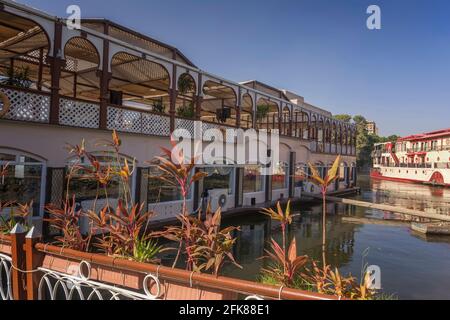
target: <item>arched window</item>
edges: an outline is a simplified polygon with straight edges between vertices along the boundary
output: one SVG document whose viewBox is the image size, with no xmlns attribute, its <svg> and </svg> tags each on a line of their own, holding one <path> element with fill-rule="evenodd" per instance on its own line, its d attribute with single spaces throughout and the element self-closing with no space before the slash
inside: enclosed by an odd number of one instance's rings
<svg viewBox="0 0 450 320">
<path fill-rule="evenodd" d="M 98 101 L 100 96 L 100 82 L 97 73 L 100 62 L 100 57 L 95 46 L 91 42 L 84 38 L 80 37 L 74 37 L 67 42 L 64 49 L 66 63 L 64 69 L 62 69 L 60 81 L 61 95 L 77 98 L 87 99 L 93 101 Z"/>
<path fill-rule="evenodd" d="M 265 98 L 261 98 L 257 100 L 256 109 L 256 121 L 257 129 L 264 129 L 269 131 L 274 129 L 277 130 L 279 129 L 279 108 L 276 103 Z"/>
<path fill-rule="evenodd" d="M 237 99 L 235 91 L 231 87 L 224 84 L 209 80 L 204 83 L 203 90 L 204 96 L 202 101 L 200 118 L 202 121 L 218 123 L 224 124 L 232 126 L 236 126 L 237 118 L 236 108 L 237 104 Z"/>
<path fill-rule="evenodd" d="M 0 170 L 5 174 L 0 177 L 0 201 L 3 202 L 13 201 L 20 204 L 30 204 L 32 201 L 32 212 L 33 216 L 42 216 L 45 197 L 45 187 L 46 165 L 45 160 L 40 159 L 36 156 L 19 151 L 0 148 Z M 4 214 L 5 212 L 0 213 Z"/>
<path fill-rule="evenodd" d="M 178 91 L 175 107 L 176 114 L 181 117 L 190 118 L 195 119 L 196 105 L 197 89 L 195 81 L 193 77 L 188 73 L 184 73 L 179 76 L 177 83 Z"/>
<path fill-rule="evenodd" d="M 253 106 L 253 101 L 252 97 L 248 94 L 247 93 L 243 95 L 243 96 L 241 104 L 241 116 L 240 114 L 241 120 L 241 127 L 246 129 L 251 128 L 253 128 L 253 113 L 254 115 Z"/>
<path fill-rule="evenodd" d="M 169 93 L 170 82 L 171 80 L 167 69 L 163 66 L 157 63 L 123 52 L 118 52 L 112 57 L 111 66 L 112 78 L 109 83 L 110 99 L 110 103 L 114 105 L 123 106 L 137 110 L 150 111 L 161 114 L 165 114 L 169 113 L 170 98 Z"/>
<path fill-rule="evenodd" d="M 50 91 L 51 84 L 50 65 L 47 56 L 49 51 L 50 43 L 48 35 L 43 27 L 31 20 L 0 10 L 0 44 L 0 83 L 8 86 L 12 86 L 27 89 L 35 89 L 43 91 Z"/>
<path fill-rule="evenodd" d="M 284 135 L 289 136 L 290 134 L 290 133 L 291 113 L 289 107 L 287 107 L 287 106 L 283 108 L 281 119 L 281 134 Z"/>
</svg>

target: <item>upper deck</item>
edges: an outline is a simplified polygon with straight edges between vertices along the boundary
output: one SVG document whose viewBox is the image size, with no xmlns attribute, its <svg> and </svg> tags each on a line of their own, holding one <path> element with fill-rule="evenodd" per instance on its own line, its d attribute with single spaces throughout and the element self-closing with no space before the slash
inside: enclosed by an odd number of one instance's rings
<svg viewBox="0 0 450 320">
<path fill-rule="evenodd" d="M 213 128 L 223 129 L 232 128 L 278 130 L 283 137 L 309 141 L 311 152 L 322 153 L 356 155 L 356 131 L 353 125 L 333 119 L 331 115 L 312 108 L 306 103 L 295 103 L 282 94 L 277 94 L 282 90 L 260 87 L 256 88 L 221 78 L 198 68 L 176 48 L 106 20 L 98 19 L 83 20 L 80 29 L 68 28 L 64 20 L 8 0 L 0 0 L 0 91 L 3 95 L 0 110 L 0 121 L 9 120 L 32 123 L 127 132 L 144 135 L 168 137 L 177 127 L 193 131 L 195 121 L 201 121 L 204 129 Z"/>
</svg>

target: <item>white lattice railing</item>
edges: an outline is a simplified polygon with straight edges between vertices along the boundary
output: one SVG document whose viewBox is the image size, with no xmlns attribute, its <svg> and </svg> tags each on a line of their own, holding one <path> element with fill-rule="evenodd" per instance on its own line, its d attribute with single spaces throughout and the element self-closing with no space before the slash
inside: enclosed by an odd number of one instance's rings
<svg viewBox="0 0 450 320">
<path fill-rule="evenodd" d="M 146 134 L 162 136 L 170 136 L 170 118 L 167 116 L 152 114 L 146 113 L 142 113 L 142 133 Z"/>
<path fill-rule="evenodd" d="M 187 130 L 186 134 L 181 134 L 180 136 L 184 138 L 192 138 L 194 135 L 194 131 L 195 121 L 193 120 L 181 118 L 176 118 L 175 121 L 175 129 L 182 129 Z"/>
<path fill-rule="evenodd" d="M 217 124 L 206 122 L 202 122 L 202 128 L 203 140 L 206 141 L 212 141 L 214 137 L 215 138 L 221 138 L 217 141 L 223 141 L 222 137 L 223 133 L 219 124 Z M 213 131 L 214 130 L 209 131 L 211 129 L 216 129 Z M 218 131 L 220 131 L 220 135 L 219 133 Z M 215 132 L 217 133 L 212 133 Z"/>
<path fill-rule="evenodd" d="M 215 129 L 220 131 L 219 140 L 217 141 L 224 141 L 228 143 L 234 143 L 235 141 L 235 131 L 232 129 L 238 129 L 218 124 L 219 123 L 202 122 L 202 126 L 203 140 L 206 141 L 212 141 L 214 134 L 211 132 L 206 131 L 210 129 Z"/>
<path fill-rule="evenodd" d="M 99 128 L 100 108 L 98 104 L 77 100 L 68 99 L 64 98 L 60 98 L 59 120 L 59 124 L 64 125 L 77 127 L 92 128 Z"/>
<path fill-rule="evenodd" d="M 143 279 L 142 288 L 142 292 L 138 291 L 134 291 L 113 285 L 109 285 L 105 283 L 94 281 L 89 279 L 91 272 L 91 268 L 88 262 L 82 261 L 79 265 L 79 269 L 72 275 L 44 268 L 38 268 L 42 273 L 38 288 L 38 300 L 158 300 L 161 294 L 161 284 L 159 278 L 152 274 L 146 274 Z M 157 287 L 155 294 L 151 293 L 149 287 L 150 283 Z M 82 265 L 85 271 L 81 271 Z"/>
<path fill-rule="evenodd" d="M 8 98 L 10 102 L 10 107 L 6 114 L 2 117 L 6 119 L 36 122 L 47 123 L 49 122 L 50 102 L 50 95 L 43 93 L 33 92 L 35 91 L 22 90 L 10 87 L 0 86 L 0 91 L 4 93 Z"/>
<path fill-rule="evenodd" d="M 1 254 L 0 255 L 0 300 L 12 300 L 12 292 L 11 271 L 11 258 L 8 256 Z"/>
<path fill-rule="evenodd" d="M 109 106 L 107 113 L 107 128 L 111 130 L 116 130 L 126 132 L 139 133 L 151 135 L 166 136 L 170 136 L 170 120 L 168 116 L 147 113 L 143 112 L 123 109 Z"/>
</svg>

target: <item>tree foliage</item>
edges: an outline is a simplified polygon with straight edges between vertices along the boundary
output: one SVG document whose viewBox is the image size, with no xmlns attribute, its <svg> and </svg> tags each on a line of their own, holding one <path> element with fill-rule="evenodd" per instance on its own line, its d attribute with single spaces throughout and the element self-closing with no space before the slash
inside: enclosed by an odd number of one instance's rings
<svg viewBox="0 0 450 320">
<path fill-rule="evenodd" d="M 352 119 L 352 117 L 350 115 L 346 114 L 338 114 L 340 115 L 336 115 L 333 117 L 337 120 L 344 121 L 342 122 L 350 123 Z"/>
<path fill-rule="evenodd" d="M 356 127 L 356 143 L 357 163 L 358 167 L 363 169 L 368 168 L 372 165 L 372 160 L 371 155 L 374 148 L 374 144 L 378 143 L 389 142 L 395 142 L 400 137 L 397 135 L 392 135 L 387 137 L 383 137 L 373 134 L 369 134 L 367 130 L 367 121 L 365 117 L 361 115 L 357 115 L 353 116 L 346 114 L 341 114 L 333 116 L 336 119 L 348 123 L 353 123 Z"/>
</svg>

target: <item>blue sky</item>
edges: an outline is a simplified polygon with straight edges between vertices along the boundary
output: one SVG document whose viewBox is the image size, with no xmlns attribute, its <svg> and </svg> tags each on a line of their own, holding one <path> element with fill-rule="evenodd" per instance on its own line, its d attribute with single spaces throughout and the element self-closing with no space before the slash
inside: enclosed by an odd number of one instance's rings
<svg viewBox="0 0 450 320">
<path fill-rule="evenodd" d="M 450 0 L 302 0 L 292 1 L 284 0 L 246 1 L 224 0 L 164 0 L 156 1 L 118 0 L 58 0 L 20 0 L 18 1 L 59 16 L 65 16 L 66 7 L 71 4 L 79 4 L 84 18 L 104 17 L 177 47 L 200 68 L 234 81 L 257 79 L 273 86 L 290 90 L 303 95 L 308 102 L 336 113 L 361 114 L 367 118 L 376 121 L 383 135 L 396 134 L 404 135 L 450 127 Z M 371 31 L 366 28 L 366 8 L 372 4 L 380 5 L 382 13 L 382 30 Z"/>
</svg>

